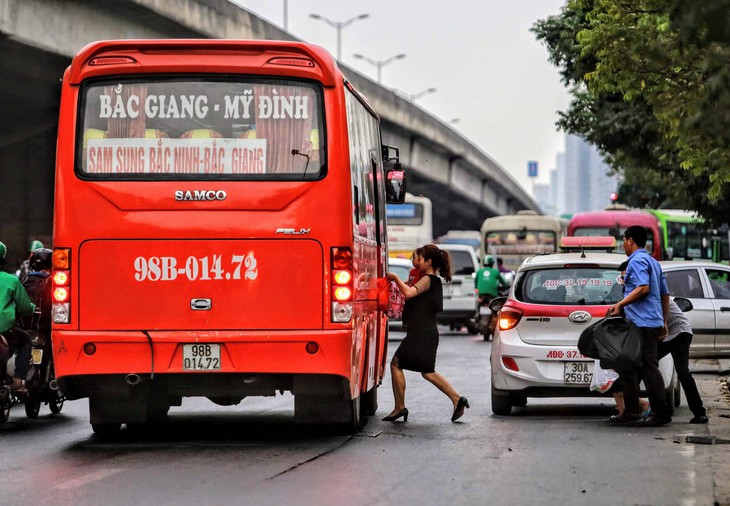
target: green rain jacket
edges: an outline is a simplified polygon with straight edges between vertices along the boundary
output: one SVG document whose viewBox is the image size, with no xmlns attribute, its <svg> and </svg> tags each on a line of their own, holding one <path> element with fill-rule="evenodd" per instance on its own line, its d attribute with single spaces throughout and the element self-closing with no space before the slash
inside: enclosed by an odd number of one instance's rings
<svg viewBox="0 0 730 506">
<path fill-rule="evenodd" d="M 499 293 L 499 287 L 508 287 L 509 285 L 501 275 L 501 274 L 497 268 L 483 267 L 476 272 L 476 282 L 479 295 L 489 295 L 495 297 L 497 297 Z"/>
<path fill-rule="evenodd" d="M 0 333 L 7 331 L 16 325 L 16 309 L 18 315 L 22 317 L 29 317 L 33 315 L 36 306 L 31 302 L 27 293 L 18 278 L 11 274 L 4 272 L 0 272 Z"/>
</svg>

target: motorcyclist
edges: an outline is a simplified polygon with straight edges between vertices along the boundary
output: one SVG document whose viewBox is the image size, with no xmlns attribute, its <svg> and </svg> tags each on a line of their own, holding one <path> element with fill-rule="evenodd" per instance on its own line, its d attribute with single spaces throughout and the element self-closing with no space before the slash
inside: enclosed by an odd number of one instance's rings
<svg viewBox="0 0 730 506">
<path fill-rule="evenodd" d="M 28 274 L 31 270 L 30 265 L 30 258 L 35 250 L 39 249 L 44 248 L 43 242 L 36 240 L 32 240 L 29 245 L 28 252 L 29 250 L 29 257 L 24 260 L 16 271 L 16 275 L 21 282 L 24 283 Z"/>
<path fill-rule="evenodd" d="M 9 388 L 25 394 L 24 380 L 27 376 L 31 357 L 31 340 L 28 334 L 16 326 L 16 312 L 22 317 L 31 317 L 35 310 L 35 305 L 31 302 L 25 289 L 16 276 L 0 270 L 0 333 L 5 338 L 0 341 L 0 348 L 4 348 L 0 354 L 0 372 L 4 379 L 7 369 L 7 358 L 11 355 L 13 350 L 17 351 L 14 379 Z M 4 243 L 0 242 L 0 269 L 4 268 L 7 262 L 7 248 Z"/>
<path fill-rule="evenodd" d="M 486 255 L 483 259 L 483 267 L 478 270 L 476 274 L 476 281 L 479 298 L 479 307 L 487 306 L 494 298 L 499 297 L 499 288 L 508 288 L 509 284 L 504 278 L 498 269 L 494 267 L 494 258 L 490 255 Z M 494 333 L 494 314 L 489 312 L 489 315 L 483 323 L 485 340 Z"/>
<path fill-rule="evenodd" d="M 486 255 L 483 259 L 483 267 L 478 270 L 476 275 L 477 289 L 480 299 L 480 304 L 482 298 L 488 298 L 487 303 L 499 295 L 499 288 L 508 288 L 509 284 L 504 278 L 498 269 L 494 267 L 494 258 L 490 255 Z"/>
<path fill-rule="evenodd" d="M 23 285 L 30 299 L 40 310 L 40 319 L 35 321 L 31 318 L 23 318 L 23 328 L 37 330 L 49 337 L 51 329 L 51 294 L 52 286 L 50 281 L 52 257 L 52 250 L 45 248 L 35 249 L 31 255 L 29 261 L 30 270 Z"/>
</svg>

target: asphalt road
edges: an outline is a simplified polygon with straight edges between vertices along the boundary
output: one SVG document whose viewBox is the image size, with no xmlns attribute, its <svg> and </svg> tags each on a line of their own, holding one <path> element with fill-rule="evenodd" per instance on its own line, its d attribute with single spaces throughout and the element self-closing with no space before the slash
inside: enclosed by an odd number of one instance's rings
<svg viewBox="0 0 730 506">
<path fill-rule="evenodd" d="M 510 418 L 491 415 L 489 388 L 489 343 L 463 333 L 449 333 L 443 328 L 437 367 L 472 405 L 459 423 L 450 422 L 452 406 L 446 397 L 415 373 L 407 373 L 407 404 L 411 413 L 407 423 L 390 423 L 379 420 L 393 407 L 388 375 L 379 392 L 379 411 L 356 437 L 333 435 L 293 425 L 293 397 L 251 398 L 234 407 L 219 407 L 204 399 L 185 399 L 182 407 L 171 409 L 169 423 L 151 432 L 123 431 L 119 440 L 105 441 L 92 436 L 86 401 L 67 402 L 61 414 L 52 416 L 45 405 L 38 420 L 26 420 L 22 406 L 14 407 L 8 424 L 0 426 L 0 505 L 252 504 L 347 505 L 516 504 L 713 504 L 713 453 L 721 447 L 687 443 L 687 436 L 708 436 L 708 427 L 688 424 L 691 414 L 683 403 L 670 426 L 656 428 L 614 427 L 607 424 L 610 400 L 531 399 L 526 408 L 516 409 Z M 392 355 L 399 341 L 393 340 L 389 350 Z"/>
</svg>

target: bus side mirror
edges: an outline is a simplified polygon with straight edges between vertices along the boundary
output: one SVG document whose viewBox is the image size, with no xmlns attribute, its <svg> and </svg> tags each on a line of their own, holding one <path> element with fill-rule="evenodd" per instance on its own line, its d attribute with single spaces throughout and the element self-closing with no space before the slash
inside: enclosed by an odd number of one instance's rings
<svg viewBox="0 0 730 506">
<path fill-rule="evenodd" d="M 406 187 L 406 179 L 405 172 L 399 163 L 396 163 L 394 167 L 386 172 L 386 203 L 400 204 L 405 201 Z"/>
</svg>

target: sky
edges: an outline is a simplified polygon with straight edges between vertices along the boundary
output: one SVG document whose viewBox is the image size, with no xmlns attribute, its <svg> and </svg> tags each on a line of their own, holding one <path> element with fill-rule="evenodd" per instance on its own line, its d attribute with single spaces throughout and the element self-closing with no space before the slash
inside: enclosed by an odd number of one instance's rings
<svg viewBox="0 0 730 506">
<path fill-rule="evenodd" d="M 337 30 L 325 22 L 309 17 L 313 12 L 334 22 L 343 22 L 363 14 L 369 14 L 368 18 L 355 21 L 341 30 L 342 63 L 376 80 L 377 66 L 353 57 L 356 52 L 375 61 L 383 61 L 403 52 L 406 56 L 382 66 L 382 85 L 408 95 L 414 95 L 430 88 L 437 88 L 415 100 L 419 106 L 451 125 L 490 156 L 531 194 L 533 181 L 527 175 L 528 161 L 538 161 L 537 183 L 549 183 L 549 170 L 555 168 L 556 153 L 564 150 L 564 133 L 557 130 L 558 111 L 565 111 L 570 101 L 568 90 L 560 82 L 558 68 L 549 63 L 547 50 L 529 30 L 537 20 L 558 14 L 565 0 L 462 0 L 454 3 L 429 0 L 371 0 L 367 2 L 344 0 L 233 0 L 238 4 L 280 27 L 284 26 L 284 4 L 288 5 L 288 31 L 300 39 L 323 46 L 335 56 L 337 52 Z"/>
</svg>

